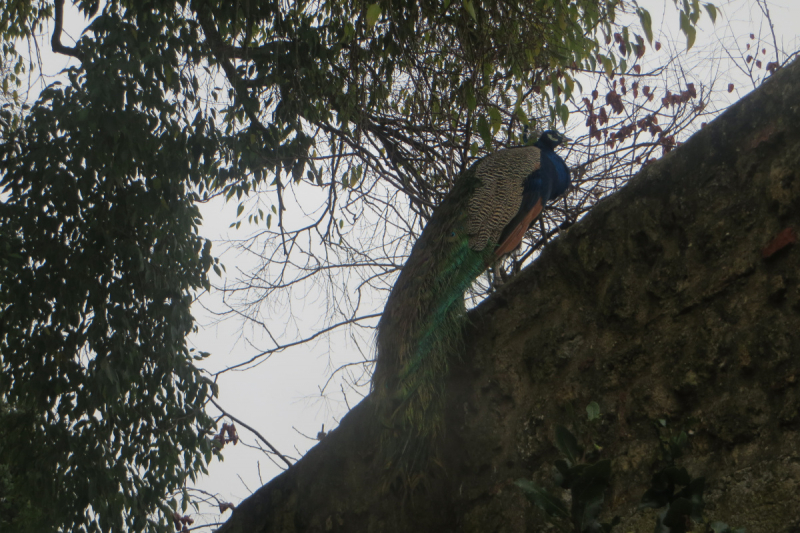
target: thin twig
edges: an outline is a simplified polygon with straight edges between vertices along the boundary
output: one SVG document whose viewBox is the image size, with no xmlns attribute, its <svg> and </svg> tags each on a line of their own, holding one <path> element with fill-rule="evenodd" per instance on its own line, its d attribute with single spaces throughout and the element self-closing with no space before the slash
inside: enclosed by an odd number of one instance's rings
<svg viewBox="0 0 800 533">
<path fill-rule="evenodd" d="M 256 430 L 241 420 L 235 417 L 222 408 L 212 397 L 210 400 L 216 408 L 226 416 L 238 424 L 247 429 L 255 435 L 270 448 L 273 453 L 279 457 L 286 463 L 289 468 L 293 464 L 282 454 L 266 439 Z"/>
</svg>

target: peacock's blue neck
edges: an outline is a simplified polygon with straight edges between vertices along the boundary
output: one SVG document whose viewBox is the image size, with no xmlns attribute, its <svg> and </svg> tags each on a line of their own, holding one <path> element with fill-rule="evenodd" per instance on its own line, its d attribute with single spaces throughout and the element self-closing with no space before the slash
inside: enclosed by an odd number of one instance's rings
<svg viewBox="0 0 800 533">
<path fill-rule="evenodd" d="M 551 147 L 547 146 L 541 149 L 541 170 L 544 175 L 549 176 L 555 176 L 555 180 L 552 183 L 552 187 L 549 192 L 548 198 L 545 199 L 545 203 L 563 194 L 569 186 L 570 182 L 570 177 L 568 168 L 564 162 L 554 151 Z"/>
</svg>

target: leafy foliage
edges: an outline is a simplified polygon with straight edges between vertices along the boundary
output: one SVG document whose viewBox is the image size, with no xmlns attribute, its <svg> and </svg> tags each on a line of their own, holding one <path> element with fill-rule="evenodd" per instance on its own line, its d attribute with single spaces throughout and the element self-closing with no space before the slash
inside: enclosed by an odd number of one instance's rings
<svg viewBox="0 0 800 533">
<path fill-rule="evenodd" d="M 555 485 L 571 492 L 570 504 L 529 479 L 519 479 L 515 483 L 535 505 L 544 511 L 556 527 L 563 531 L 578 533 L 607 533 L 622 520 L 616 515 L 610 523 L 601 523 L 598 519 L 604 503 L 604 491 L 610 487 L 611 471 L 611 460 L 601 460 L 592 464 L 580 462 L 586 455 L 576 436 L 565 427 L 555 425 L 555 445 L 564 458 L 555 461 L 556 473 L 554 477 Z M 688 444 L 688 435 L 684 430 L 676 433 L 664 431 L 666 420 L 659 420 L 656 425 L 661 451 L 661 459 L 665 465 L 652 476 L 651 485 L 642 497 L 639 508 L 666 508 L 656 516 L 655 533 L 687 533 L 703 521 L 705 478 L 691 478 L 686 468 L 675 466 L 675 460 L 683 455 Z M 744 529 L 733 529 L 723 522 L 715 521 L 707 526 L 715 533 L 745 533 Z M 586 408 L 588 423 L 598 419 L 599 405 L 592 401 Z M 576 426 L 583 425 L 582 421 L 575 419 Z"/>
<path fill-rule="evenodd" d="M 556 446 L 565 458 L 555 461 L 557 472 L 554 480 L 557 486 L 569 491 L 571 495 L 569 506 L 562 498 L 550 494 L 543 488 L 529 480 L 523 479 L 518 480 L 514 483 L 521 488 L 532 502 L 556 520 L 567 520 L 571 526 L 568 530 L 578 533 L 607 533 L 621 521 L 617 516 L 609 523 L 600 523 L 599 517 L 604 501 L 604 492 L 610 486 L 611 468 L 611 460 L 602 460 L 591 464 L 577 462 L 584 454 L 574 435 L 565 427 L 558 425 L 555 428 Z"/>
<path fill-rule="evenodd" d="M 639 508 L 666 508 L 657 515 L 655 533 L 686 533 L 693 530 L 693 525 L 703 522 L 705 478 L 692 478 L 686 468 L 676 466 L 675 461 L 683 456 L 688 445 L 688 436 L 685 430 L 674 432 L 667 430 L 667 421 L 661 418 L 655 425 L 659 438 L 661 456 L 664 466 L 653 474 L 650 486 L 642 497 Z M 726 524 L 717 521 L 708 525 L 712 531 L 724 533 L 744 533 L 744 529 L 733 530 Z M 682 488 L 676 492 L 677 487 Z"/>
<path fill-rule="evenodd" d="M 652 475 L 651 485 L 642 497 L 639 508 L 666 508 L 657 515 L 655 533 L 686 533 L 692 529 L 693 523 L 701 523 L 705 503 L 703 499 L 705 484 L 705 478 L 691 478 L 686 468 L 676 466 L 675 461 L 684 455 L 688 442 L 688 436 L 685 431 L 673 432 L 666 430 L 667 422 L 661 418 L 655 426 L 658 433 L 661 458 L 665 466 Z M 676 493 L 677 486 L 683 488 Z"/>
<path fill-rule="evenodd" d="M 704 478 L 691 479 L 685 468 L 668 467 L 654 474 L 651 485 L 643 497 L 640 507 L 667 508 L 657 517 L 656 533 L 685 533 L 692 528 L 692 521 L 699 523 L 702 519 L 702 512 L 704 507 L 703 494 L 705 482 Z M 676 486 L 685 487 L 676 493 Z"/>
<path fill-rule="evenodd" d="M 208 286 L 206 273 L 213 263 L 208 242 L 197 235 L 199 213 L 191 187 L 204 177 L 211 154 L 201 121 L 192 134 L 180 120 L 180 104 L 166 100 L 163 94 L 172 88 L 161 74 L 177 67 L 180 27 L 162 34 L 163 23 L 138 25 L 139 38 L 122 20 L 109 11 L 92 25 L 101 44 L 87 40 L 79 47 L 84 66 L 68 70 L 68 84 L 49 87 L 24 117 L 7 106 L 0 114 L 0 182 L 7 197 L 0 205 L 0 247 L 4 251 L 0 284 L 0 496 L 0 529 L 5 531 L 94 530 L 169 530 L 168 518 L 153 513 L 166 505 L 165 497 L 203 469 L 213 452 L 208 436 L 215 426 L 202 407 L 215 386 L 195 368 L 184 339 L 194 326 L 189 309 L 195 291 Z"/>
</svg>

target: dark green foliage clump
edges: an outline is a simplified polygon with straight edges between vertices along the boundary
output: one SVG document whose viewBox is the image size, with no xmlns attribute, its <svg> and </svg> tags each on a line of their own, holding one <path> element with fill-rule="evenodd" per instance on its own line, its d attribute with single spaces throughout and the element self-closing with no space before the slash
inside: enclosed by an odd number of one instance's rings
<svg viewBox="0 0 800 533">
<path fill-rule="evenodd" d="M 670 466 L 653 475 L 651 486 L 642 498 L 641 508 L 666 508 L 658 515 L 655 533 L 687 533 L 691 528 L 691 523 L 702 521 L 702 512 L 704 508 L 703 493 L 705 486 L 705 478 L 692 479 L 685 468 Z M 684 487 L 676 492 L 678 486 Z"/>
<path fill-rule="evenodd" d="M 599 515 L 603 508 L 605 490 L 610 486 L 611 472 L 611 460 L 601 460 L 591 464 L 580 462 L 585 456 L 583 448 L 579 444 L 577 438 L 565 427 L 559 425 L 555 427 L 556 446 L 564 457 L 554 463 L 557 470 L 554 481 L 557 486 L 571 493 L 571 504 L 567 504 L 562 498 L 551 494 L 544 488 L 527 479 L 516 480 L 516 485 L 520 487 L 532 502 L 543 510 L 555 521 L 561 523 L 565 522 L 570 525 L 561 529 L 577 533 L 607 533 L 620 522 L 619 517 L 614 517 L 610 523 L 600 522 Z"/>
<path fill-rule="evenodd" d="M 685 533 L 690 530 L 693 523 L 702 521 L 702 514 L 705 504 L 703 497 L 705 478 L 691 478 L 686 468 L 676 466 L 675 461 L 683 456 L 689 438 L 685 431 L 663 435 L 662 430 L 666 425 L 666 420 L 660 420 L 656 427 L 659 432 L 659 444 L 661 448 L 661 458 L 667 465 L 653 475 L 650 487 L 643 496 L 639 508 L 666 508 L 658 514 L 655 533 Z M 677 486 L 683 488 L 676 492 Z"/>
<path fill-rule="evenodd" d="M 93 23 L 93 31 L 103 46 L 84 39 L 80 48 L 84 65 L 67 71 L 68 83 L 45 88 L 35 106 L 21 113 L 7 105 L 0 114 L 0 185 L 5 196 L 0 206 L 0 525 L 1 531 L 134 531 L 171 529 L 167 499 L 204 468 L 213 454 L 209 437 L 215 425 L 202 406 L 215 387 L 197 368 L 184 339 L 194 326 L 190 308 L 195 292 L 209 286 L 206 274 L 213 264 L 209 242 L 198 235 L 199 213 L 192 187 L 203 178 L 210 153 L 201 116 L 191 135 L 173 115 L 177 105 L 163 100 L 165 79 L 143 73 L 133 32 L 120 32 L 126 24 L 111 11 Z M 180 29 L 142 23 L 138 28 L 146 46 L 179 51 Z M 147 73 L 177 69 L 176 53 L 149 57 Z"/>
<path fill-rule="evenodd" d="M 570 503 L 528 479 L 519 479 L 515 483 L 535 505 L 544 511 L 555 526 L 562 530 L 577 533 L 607 533 L 622 520 L 617 515 L 609 522 L 599 522 L 599 516 L 603 508 L 605 490 L 610 488 L 611 460 L 601 460 L 591 464 L 582 462 L 588 455 L 580 445 L 577 438 L 565 427 L 557 425 L 555 429 L 555 444 L 564 458 L 555 461 L 556 473 L 553 480 L 557 486 L 571 493 Z M 673 434 L 661 434 L 667 422 L 662 419 L 657 425 L 661 450 L 661 459 L 666 465 L 652 476 L 651 485 L 643 495 L 639 508 L 665 508 L 657 515 L 654 533 L 687 533 L 703 521 L 705 478 L 691 478 L 686 468 L 676 466 L 675 461 L 682 456 L 688 443 L 688 434 L 683 431 Z M 708 525 L 714 533 L 745 533 L 745 529 L 732 529 L 725 523 L 717 521 Z M 597 403 L 593 402 L 587 408 L 590 422 L 597 417 L 598 411 Z"/>
</svg>

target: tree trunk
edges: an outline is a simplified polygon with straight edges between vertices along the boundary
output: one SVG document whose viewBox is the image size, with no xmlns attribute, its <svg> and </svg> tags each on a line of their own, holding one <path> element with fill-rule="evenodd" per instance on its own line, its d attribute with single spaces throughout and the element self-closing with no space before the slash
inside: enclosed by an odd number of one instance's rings
<svg viewBox="0 0 800 533">
<path fill-rule="evenodd" d="M 453 363 L 447 389 L 446 439 L 436 469 L 425 476 L 413 494 L 380 491 L 381 471 L 373 465 L 378 429 L 368 399 L 352 410 L 328 436 L 293 467 L 242 502 L 219 532 L 516 532 L 545 530 L 549 519 L 513 482 L 530 478 L 557 495 L 567 495 L 553 485 L 553 462 L 562 456 L 554 444 L 556 425 L 569 426 L 593 461 L 610 458 L 612 474 L 601 517 L 622 516 L 617 532 L 653 532 L 657 510 L 636 511 L 654 473 L 666 464 L 660 443 L 685 428 L 689 435 L 686 453 L 676 461 L 693 477 L 705 477 L 705 520 L 720 520 L 751 533 L 800 532 L 800 246 L 793 244 L 800 226 L 800 62 L 794 62 L 664 158 L 652 164 L 548 246 L 533 265 L 472 312 L 463 361 Z M 600 405 L 600 419 L 588 422 L 585 409 L 591 401 Z"/>
</svg>

